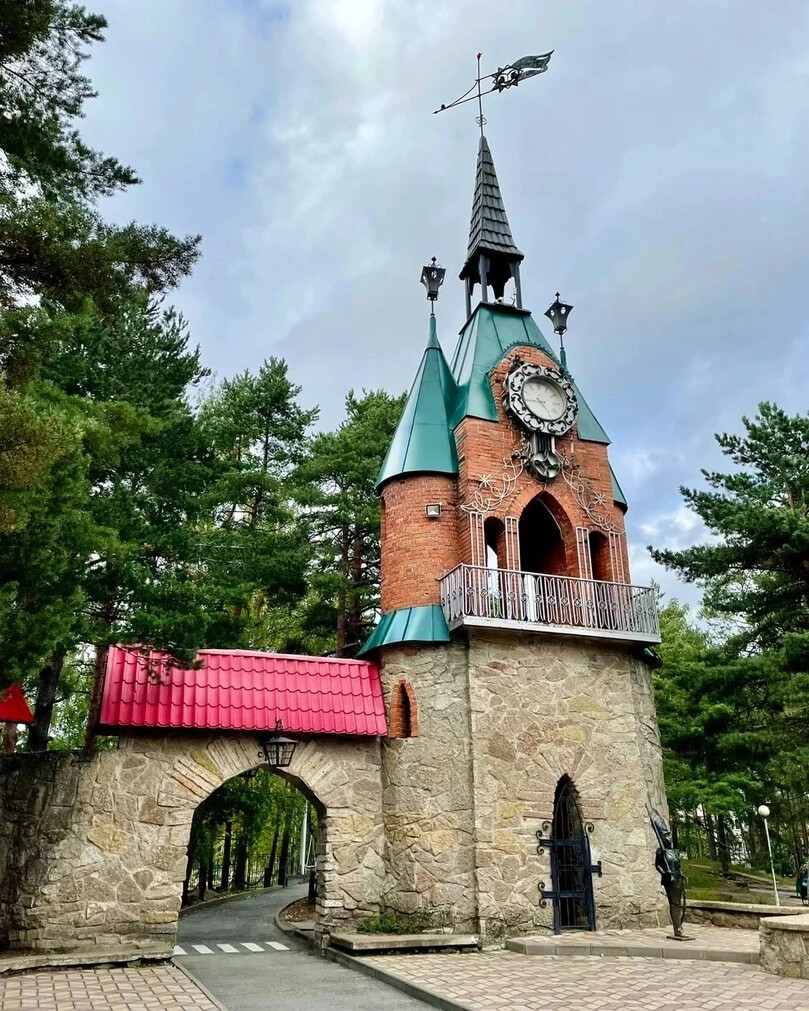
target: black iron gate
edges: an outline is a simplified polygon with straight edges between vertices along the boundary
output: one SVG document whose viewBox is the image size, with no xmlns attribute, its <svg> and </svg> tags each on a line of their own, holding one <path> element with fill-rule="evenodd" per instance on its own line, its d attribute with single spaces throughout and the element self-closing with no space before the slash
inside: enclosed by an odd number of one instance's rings
<svg viewBox="0 0 809 1011">
<path fill-rule="evenodd" d="M 550 850 L 552 889 L 547 891 L 544 881 L 540 883 L 540 904 L 544 907 L 550 899 L 553 903 L 555 934 L 565 930 L 596 930 L 596 925 L 592 878 L 593 873 L 602 874 L 601 862 L 592 865 L 589 835 L 593 830 L 593 825 L 582 820 L 574 786 L 568 777 L 563 777 L 557 787 L 554 805 L 553 822 L 545 822 L 537 833 L 539 854 L 543 854 L 546 847 Z"/>
</svg>

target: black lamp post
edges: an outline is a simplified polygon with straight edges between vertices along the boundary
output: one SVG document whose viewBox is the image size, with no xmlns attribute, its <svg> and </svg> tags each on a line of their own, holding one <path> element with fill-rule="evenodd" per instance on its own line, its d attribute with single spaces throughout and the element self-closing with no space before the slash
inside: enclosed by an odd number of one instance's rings
<svg viewBox="0 0 809 1011">
<path fill-rule="evenodd" d="M 573 306 L 560 301 L 559 291 L 557 292 L 555 301 L 546 311 L 544 315 L 551 320 L 553 326 L 554 332 L 558 334 L 560 339 L 560 357 L 563 370 L 567 372 L 566 354 L 564 344 L 564 335 L 567 329 L 567 321 Z"/>
<path fill-rule="evenodd" d="M 434 303 L 438 297 L 438 290 L 443 283 L 446 270 L 438 265 L 434 256 L 431 262 L 432 263 L 423 267 L 420 280 L 427 290 L 427 299 Z"/>
<path fill-rule="evenodd" d="M 557 291 L 556 296 L 556 300 L 548 309 L 545 314 L 552 322 L 554 331 L 562 338 L 567 329 L 567 318 L 572 310 L 573 306 L 560 301 L 559 293 Z"/>
<path fill-rule="evenodd" d="M 290 765 L 298 742 L 282 735 L 283 728 L 280 718 L 276 723 L 274 731 L 260 741 L 261 747 L 258 757 L 263 759 L 270 768 L 286 768 Z"/>
</svg>

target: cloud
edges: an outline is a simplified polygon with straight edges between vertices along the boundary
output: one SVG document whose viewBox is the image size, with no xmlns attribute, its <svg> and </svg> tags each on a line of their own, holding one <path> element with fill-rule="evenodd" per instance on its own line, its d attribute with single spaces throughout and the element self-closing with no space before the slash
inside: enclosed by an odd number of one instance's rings
<svg viewBox="0 0 809 1011">
<path fill-rule="evenodd" d="M 474 104 L 433 117 L 431 111 L 469 87 L 480 48 L 486 71 L 526 54 L 556 50 L 548 73 L 486 103 L 487 129 L 515 239 L 526 256 L 522 271 L 524 299 L 539 318 L 557 289 L 576 306 L 566 343 L 575 379 L 613 440 L 611 454 L 628 498 L 630 540 L 640 542 L 644 528 L 683 538 L 700 532 L 678 529 L 679 485 L 699 482 L 699 468 L 717 463 L 713 432 L 734 429 L 762 398 L 805 412 L 809 372 L 809 188 L 809 12 L 805 5 L 710 0 L 661 7 L 641 0 L 512 1 L 495 9 L 488 0 L 459 0 L 442 6 L 426 0 L 203 0 L 177 5 L 158 0 L 95 0 L 110 21 L 109 37 L 88 66 L 102 96 L 91 104 L 85 128 L 92 143 L 136 165 L 145 185 L 109 204 L 110 215 L 160 221 L 180 232 L 203 232 L 204 260 L 176 294 L 209 363 L 222 375 L 258 365 L 267 354 L 284 354 L 307 402 L 321 404 L 323 425 L 337 423 L 348 387 L 408 388 L 427 336 L 427 313 L 418 273 L 433 254 L 449 269 L 438 307 L 439 336 L 448 352 L 463 321 L 463 292 L 456 275 L 465 255 L 477 140 Z M 634 578 L 652 571 L 636 552 Z"/>
</svg>

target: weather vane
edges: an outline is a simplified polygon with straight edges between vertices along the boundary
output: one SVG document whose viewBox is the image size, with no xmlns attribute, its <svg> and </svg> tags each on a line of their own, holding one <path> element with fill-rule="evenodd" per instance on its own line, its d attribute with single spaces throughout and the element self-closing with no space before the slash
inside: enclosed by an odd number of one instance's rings
<svg viewBox="0 0 809 1011">
<path fill-rule="evenodd" d="M 545 54 L 524 57 L 485 76 L 481 76 L 480 67 L 481 53 L 477 53 L 477 77 L 472 86 L 456 100 L 448 104 L 442 104 L 439 109 L 434 110 L 434 115 L 467 102 L 477 100 L 479 114 L 476 121 L 482 131 L 486 122 L 482 110 L 482 97 L 495 91 L 500 92 L 517 85 L 522 81 L 547 71 L 553 50 Z M 484 91 L 481 84 L 491 80 L 491 86 Z"/>
</svg>

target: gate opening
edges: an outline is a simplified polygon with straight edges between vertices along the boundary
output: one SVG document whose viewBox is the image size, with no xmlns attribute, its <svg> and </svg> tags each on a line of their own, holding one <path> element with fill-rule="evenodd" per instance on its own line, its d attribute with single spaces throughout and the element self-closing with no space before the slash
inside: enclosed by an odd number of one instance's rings
<svg viewBox="0 0 809 1011">
<path fill-rule="evenodd" d="M 551 868 L 553 884 L 554 927 L 556 933 L 566 930 L 596 930 L 595 911 L 592 881 L 592 867 L 588 829 L 582 818 L 575 787 L 569 776 L 563 776 L 557 785 L 554 804 L 551 845 Z"/>
</svg>

